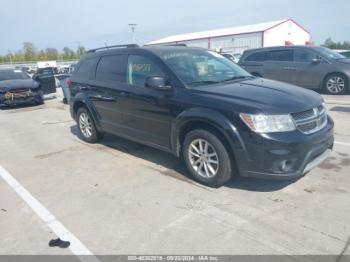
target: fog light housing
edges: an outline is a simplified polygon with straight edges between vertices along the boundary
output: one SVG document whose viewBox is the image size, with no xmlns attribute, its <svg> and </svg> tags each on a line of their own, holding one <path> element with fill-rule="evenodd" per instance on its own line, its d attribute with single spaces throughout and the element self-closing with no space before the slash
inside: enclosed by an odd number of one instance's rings
<svg viewBox="0 0 350 262">
<path fill-rule="evenodd" d="M 281 162 L 280 161 L 279 170 L 283 172 L 287 172 L 291 170 L 292 169 L 293 161 L 291 160 L 285 160 Z"/>
</svg>

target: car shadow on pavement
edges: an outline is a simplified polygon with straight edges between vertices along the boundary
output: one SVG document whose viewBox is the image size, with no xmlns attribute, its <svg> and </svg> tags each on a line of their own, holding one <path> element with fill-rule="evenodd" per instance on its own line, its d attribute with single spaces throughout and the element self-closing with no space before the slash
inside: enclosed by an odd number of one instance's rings
<svg viewBox="0 0 350 262">
<path fill-rule="evenodd" d="M 107 134 L 99 144 L 104 146 L 107 148 L 111 148 L 120 152 L 132 155 L 133 156 L 150 162 L 157 165 L 148 165 L 144 167 L 161 173 L 163 175 L 169 176 L 179 180 L 187 182 L 194 185 L 199 185 L 193 179 L 187 170 L 182 160 L 168 153 L 122 138 L 112 135 Z M 225 187 L 248 191 L 265 192 L 270 192 L 279 190 L 296 181 L 296 180 L 281 181 L 239 177 L 236 176 L 223 186 Z M 71 133 L 78 137 L 78 127 L 75 125 L 71 126 Z"/>
<path fill-rule="evenodd" d="M 32 103 L 28 103 L 24 104 L 15 105 L 5 106 L 0 106 L 0 110 L 7 111 L 9 111 L 19 109 L 29 109 L 33 108 L 33 109 L 37 108 L 39 109 L 41 105 L 36 104 Z"/>
</svg>

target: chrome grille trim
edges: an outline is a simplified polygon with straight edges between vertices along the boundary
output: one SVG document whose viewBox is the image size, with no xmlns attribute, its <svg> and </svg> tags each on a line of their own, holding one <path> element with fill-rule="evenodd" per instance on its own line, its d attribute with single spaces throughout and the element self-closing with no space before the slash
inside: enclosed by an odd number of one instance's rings
<svg viewBox="0 0 350 262">
<path fill-rule="evenodd" d="M 311 134 L 316 132 L 320 130 L 326 126 L 328 121 L 326 109 L 323 105 L 320 105 L 312 109 L 305 111 L 291 114 L 295 124 L 298 130 L 305 134 Z"/>
</svg>

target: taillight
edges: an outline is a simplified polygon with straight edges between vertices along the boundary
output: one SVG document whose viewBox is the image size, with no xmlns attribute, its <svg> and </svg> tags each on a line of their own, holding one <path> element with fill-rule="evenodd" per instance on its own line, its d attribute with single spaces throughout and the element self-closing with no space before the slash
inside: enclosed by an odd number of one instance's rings
<svg viewBox="0 0 350 262">
<path fill-rule="evenodd" d="M 67 83 L 68 88 L 70 88 L 72 83 L 70 79 L 67 79 L 66 83 Z"/>
</svg>

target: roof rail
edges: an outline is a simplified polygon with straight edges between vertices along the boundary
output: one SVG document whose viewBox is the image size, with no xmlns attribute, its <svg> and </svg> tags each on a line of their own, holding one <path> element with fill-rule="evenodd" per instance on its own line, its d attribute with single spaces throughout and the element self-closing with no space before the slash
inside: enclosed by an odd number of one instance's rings
<svg viewBox="0 0 350 262">
<path fill-rule="evenodd" d="M 93 49 L 88 50 L 87 53 L 93 53 L 93 52 L 105 50 L 119 48 L 137 48 L 140 46 L 136 44 L 127 44 L 125 45 L 119 45 L 107 46 L 99 48 Z"/>
<path fill-rule="evenodd" d="M 187 47 L 187 44 L 183 43 L 176 43 L 174 44 L 166 44 L 163 46 L 182 46 Z"/>
</svg>

